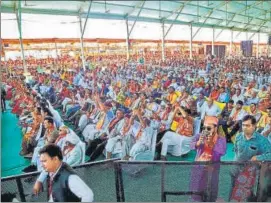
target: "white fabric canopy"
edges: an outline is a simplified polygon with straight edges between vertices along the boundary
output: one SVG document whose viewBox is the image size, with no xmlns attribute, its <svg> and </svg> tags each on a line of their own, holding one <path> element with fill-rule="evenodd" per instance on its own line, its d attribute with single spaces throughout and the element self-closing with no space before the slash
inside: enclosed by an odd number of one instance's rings
<svg viewBox="0 0 271 203">
<path fill-rule="evenodd" d="M 80 34 L 79 20 L 78 17 L 68 16 L 61 16 L 29 14 L 22 14 L 22 35 L 24 39 L 41 38 L 79 38 Z M 126 39 L 126 25 L 124 20 L 113 20 L 93 19 L 89 19 L 85 30 L 84 38 L 107 38 Z M 161 39 L 162 33 L 161 28 L 161 24 L 153 23 L 137 22 L 129 39 L 152 39 L 157 40 Z M 1 35 L 2 39 L 17 39 L 19 35 L 15 14 L 11 14 L 1 13 Z M 190 28 L 186 25 L 174 25 L 165 39 L 172 40 L 189 40 L 190 36 L 189 31 Z M 202 28 L 195 37 L 194 41 L 212 41 L 212 28 Z M 229 42 L 231 35 L 229 30 L 224 30 L 216 40 L 219 41 Z M 246 33 L 244 32 L 238 35 L 239 32 L 233 31 L 233 42 L 239 42 L 246 39 Z M 267 34 L 260 34 L 260 43 L 267 43 Z M 255 45 L 257 42 L 257 33 L 252 38 Z M 215 29 L 215 36 L 220 33 L 221 29 Z M 165 33 L 170 26 L 167 23 L 165 26 Z M 198 27 L 193 27 L 193 34 L 197 31 Z M 133 22 L 132 20 L 129 24 L 129 28 L 131 29 Z M 248 40 L 250 37 L 254 33 L 248 33 Z"/>
</svg>

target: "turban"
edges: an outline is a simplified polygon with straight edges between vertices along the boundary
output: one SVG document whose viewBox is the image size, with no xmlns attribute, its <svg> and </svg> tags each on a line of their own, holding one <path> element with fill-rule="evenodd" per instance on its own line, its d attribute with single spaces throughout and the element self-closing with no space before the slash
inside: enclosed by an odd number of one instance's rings
<svg viewBox="0 0 271 203">
<path fill-rule="evenodd" d="M 204 121 L 204 125 L 210 125 L 208 124 L 218 125 L 218 118 L 213 116 L 206 116 Z"/>
</svg>

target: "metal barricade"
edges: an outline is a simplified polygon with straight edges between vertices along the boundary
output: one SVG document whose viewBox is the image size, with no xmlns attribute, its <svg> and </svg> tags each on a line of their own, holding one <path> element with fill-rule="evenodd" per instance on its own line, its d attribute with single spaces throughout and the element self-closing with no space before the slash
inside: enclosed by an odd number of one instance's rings
<svg viewBox="0 0 271 203">
<path fill-rule="evenodd" d="M 142 201 L 163 202 L 169 201 L 174 202 L 184 202 L 200 198 L 201 201 L 230 201 L 232 197 L 232 190 L 235 198 L 241 198 L 245 193 L 242 189 L 242 183 L 246 189 L 245 174 L 251 174 L 253 180 L 250 186 L 251 198 L 245 201 L 266 201 L 271 196 L 270 191 L 271 162 L 174 162 L 152 161 L 153 162 L 137 161 L 129 162 L 116 159 L 109 160 L 89 163 L 74 167 L 77 173 L 93 191 L 95 201 L 112 202 L 118 201 L 119 202 L 131 201 L 136 202 Z M 15 193 L 18 200 L 24 202 L 24 201 L 31 202 L 31 201 L 44 202 L 48 200 L 47 197 L 46 185 L 44 191 L 37 196 L 32 195 L 33 186 L 39 173 L 31 173 L 12 177 L 2 178 L 2 193 Z M 239 188 L 236 187 L 236 180 L 239 184 Z M 198 181 L 200 181 L 200 187 L 197 187 Z"/>
<path fill-rule="evenodd" d="M 91 163 L 87 163 L 77 166 L 73 167 L 76 172 L 86 183 L 92 190 L 94 194 L 95 201 L 112 202 L 117 201 L 116 196 L 116 191 L 114 161 L 119 159 L 112 159 L 110 160 L 100 161 Z M 31 173 L 3 178 L 1 180 L 1 187 L 2 189 L 1 194 L 10 193 L 15 193 L 16 197 L 19 201 L 26 202 L 44 202 L 48 201 L 47 194 L 47 188 L 46 183 L 44 187 L 44 191 L 37 196 L 33 195 L 32 190 L 35 182 L 40 172 L 35 172 Z"/>
<path fill-rule="evenodd" d="M 270 174 L 271 162 L 196 162 L 164 162 L 160 161 L 150 162 L 139 162 L 117 161 L 115 163 L 115 167 L 118 172 L 118 189 L 117 194 L 119 202 L 127 201 L 128 202 L 132 201 L 136 202 L 143 201 L 159 201 L 164 202 L 168 201 L 173 202 L 185 202 L 193 200 L 202 201 L 235 201 L 231 198 L 239 198 L 238 195 L 242 198 L 243 193 L 242 187 L 237 187 L 237 183 L 241 183 L 246 180 L 244 176 L 247 170 L 251 172 L 254 182 L 249 182 L 251 185 L 251 198 L 245 201 L 266 201 L 268 194 L 270 197 Z M 265 180 L 268 175 L 269 181 Z M 234 195 L 232 197 L 232 191 L 234 191 Z M 245 183 L 243 187 L 247 187 Z"/>
</svg>

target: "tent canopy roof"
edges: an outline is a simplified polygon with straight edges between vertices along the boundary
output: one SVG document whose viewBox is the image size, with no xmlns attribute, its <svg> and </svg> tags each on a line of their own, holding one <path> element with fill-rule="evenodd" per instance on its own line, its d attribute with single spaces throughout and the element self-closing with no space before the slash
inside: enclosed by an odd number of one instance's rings
<svg viewBox="0 0 271 203">
<path fill-rule="evenodd" d="M 205 27 L 223 29 L 230 29 L 236 31 L 244 31 L 266 33 L 271 33 L 271 2 L 262 0 L 252 1 L 29 1 L 2 1 L 2 13 L 14 13 L 16 7 L 17 9 L 20 2 L 21 4 L 21 13 L 61 15 L 80 16 L 83 18 L 87 18 L 124 20 L 127 18 L 130 21 L 157 22 L 155 23 L 163 22 L 167 24 L 175 24 L 190 25 L 198 27 Z M 88 13 L 89 7 L 91 12 Z"/>
</svg>

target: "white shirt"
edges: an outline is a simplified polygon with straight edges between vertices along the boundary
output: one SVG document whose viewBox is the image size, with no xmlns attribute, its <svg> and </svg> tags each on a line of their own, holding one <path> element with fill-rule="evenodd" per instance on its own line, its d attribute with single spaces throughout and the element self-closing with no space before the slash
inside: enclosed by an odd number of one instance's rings
<svg viewBox="0 0 271 203">
<path fill-rule="evenodd" d="M 233 121 L 235 121 L 242 120 L 244 117 L 245 115 L 246 117 L 247 113 L 245 110 L 241 109 L 236 118 L 237 119 Z M 231 113 L 230 116 L 231 117 L 233 117 L 234 113 L 235 115 L 236 109 L 237 108 L 234 108 Z"/>
<path fill-rule="evenodd" d="M 243 94 L 240 94 L 238 97 L 235 93 L 232 97 L 232 101 L 233 99 L 235 106 L 238 100 L 240 100 L 244 102 L 244 98 Z"/>
<path fill-rule="evenodd" d="M 68 185 L 71 192 L 79 198 L 81 198 L 81 202 L 93 202 L 94 198 L 94 195 L 92 191 L 88 186 L 78 175 L 74 174 L 73 174 L 69 176 L 68 181 Z M 40 175 L 37 181 L 41 182 L 42 183 L 46 180 L 48 172 L 47 174 L 47 172 L 43 170 Z M 57 174 L 62 165 L 60 165 L 60 166 L 56 172 L 57 173 L 51 174 L 52 178 Z M 49 200 L 49 202 L 53 202 L 52 194 L 51 193 Z"/>
<path fill-rule="evenodd" d="M 264 129 L 261 133 L 262 135 L 266 132 L 270 130 L 271 127 L 270 124 L 267 124 Z M 267 136 L 268 139 L 271 144 L 271 134 L 270 132 Z"/>
<path fill-rule="evenodd" d="M 82 163 L 82 158 L 83 156 L 82 151 L 79 144 L 76 144 L 73 149 L 63 156 L 63 161 L 67 163 L 68 165 L 73 166 L 78 165 Z"/>
<path fill-rule="evenodd" d="M 78 85 L 84 88 L 87 88 L 88 86 L 87 82 L 84 81 L 84 78 L 81 78 Z"/>
<path fill-rule="evenodd" d="M 70 175 L 68 179 L 68 184 L 69 188 L 73 194 L 77 196 L 79 198 L 81 198 L 81 202 L 93 202 L 94 198 L 94 195 L 92 191 L 81 178 L 77 175 Z M 51 194 L 50 197 L 49 202 L 53 202 L 53 199 Z"/>
<path fill-rule="evenodd" d="M 88 118 L 87 118 L 86 114 L 83 114 L 80 118 L 79 120 L 78 127 L 81 129 L 86 126 L 88 122 Z"/>
<path fill-rule="evenodd" d="M 108 91 L 107 96 L 116 101 L 117 97 L 117 96 L 113 89 L 111 88 L 109 92 Z"/>
<path fill-rule="evenodd" d="M 215 116 L 217 117 L 221 112 L 221 111 L 218 107 L 218 106 L 214 104 L 210 107 L 208 105 L 206 101 L 202 106 L 201 109 L 201 119 L 203 120 L 205 116 Z"/>
</svg>

